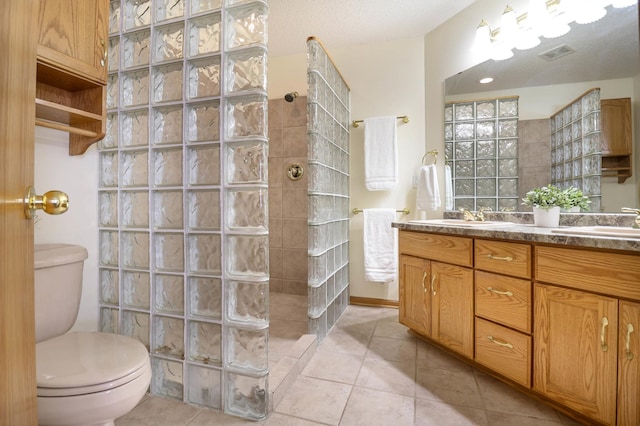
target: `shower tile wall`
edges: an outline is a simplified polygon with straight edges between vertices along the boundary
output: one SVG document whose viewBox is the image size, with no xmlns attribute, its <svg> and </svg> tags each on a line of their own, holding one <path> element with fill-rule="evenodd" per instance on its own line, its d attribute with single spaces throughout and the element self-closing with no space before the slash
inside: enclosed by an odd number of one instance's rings
<svg viewBox="0 0 640 426">
<path fill-rule="evenodd" d="M 519 149 L 518 174 L 519 178 L 518 185 L 518 196 L 521 200 L 528 191 L 534 188 L 546 185 L 550 182 L 551 172 L 550 123 L 548 119 L 537 119 L 535 120 L 520 120 L 518 124 L 518 137 Z M 530 207 L 520 206 L 519 210 L 530 210 Z"/>
<path fill-rule="evenodd" d="M 215 0 L 111 0 L 110 17 L 107 135 L 99 145 L 99 240 L 100 330 L 135 337 L 150 349 L 153 374 L 150 392 L 252 419 L 265 418 L 267 407 L 268 264 L 266 44 L 268 6 L 265 1 Z"/>
<path fill-rule="evenodd" d="M 307 296 L 308 269 L 307 264 L 308 240 L 308 197 L 307 190 L 309 170 L 307 164 L 307 96 L 299 96 L 292 102 L 287 102 L 282 99 L 269 99 L 269 216 L 270 238 L 270 291 Z M 305 173 L 300 180 L 290 180 L 287 175 L 289 164 L 300 163 Z"/>
<path fill-rule="evenodd" d="M 348 240 L 349 216 L 349 132 L 350 110 L 349 88 L 322 45 L 313 38 L 307 41 L 308 77 L 308 121 L 309 209 L 308 222 L 309 248 L 308 311 L 310 332 L 322 339 L 344 311 L 349 301 L 349 244 Z"/>
<path fill-rule="evenodd" d="M 518 191 L 518 97 L 452 103 L 445 105 L 445 158 L 452 171 L 454 203 L 455 210 L 462 208 L 470 210 L 477 210 L 481 208 L 490 208 L 495 211 L 500 210 L 517 211 L 519 206 Z"/>
</svg>

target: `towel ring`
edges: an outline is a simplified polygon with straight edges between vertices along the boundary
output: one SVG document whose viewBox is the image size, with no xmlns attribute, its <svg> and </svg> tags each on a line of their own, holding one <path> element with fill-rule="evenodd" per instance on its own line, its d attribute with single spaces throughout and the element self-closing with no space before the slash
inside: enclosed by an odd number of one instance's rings
<svg viewBox="0 0 640 426">
<path fill-rule="evenodd" d="M 422 158 L 422 165 L 429 165 L 424 162 L 429 159 L 427 158 L 430 156 L 434 157 L 433 158 L 433 163 L 431 164 L 435 165 L 437 162 L 438 151 L 436 150 L 431 150 L 433 151 L 428 151 Z"/>
</svg>

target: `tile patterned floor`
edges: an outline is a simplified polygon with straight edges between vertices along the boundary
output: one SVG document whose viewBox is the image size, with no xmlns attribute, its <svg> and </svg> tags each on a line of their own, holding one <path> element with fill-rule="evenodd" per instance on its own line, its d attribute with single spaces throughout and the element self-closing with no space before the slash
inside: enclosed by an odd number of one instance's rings
<svg viewBox="0 0 640 426">
<path fill-rule="evenodd" d="M 554 410 L 513 390 L 500 382 L 459 361 L 438 349 L 411 336 L 405 327 L 398 323 L 397 310 L 391 309 L 349 306 L 337 324 L 318 347 L 315 354 L 276 408 L 265 421 L 259 423 L 246 421 L 208 410 L 149 395 L 131 413 L 116 421 L 117 426 L 245 425 L 286 426 L 334 425 L 453 426 L 471 425 L 494 426 L 556 426 L 577 424 Z"/>
</svg>

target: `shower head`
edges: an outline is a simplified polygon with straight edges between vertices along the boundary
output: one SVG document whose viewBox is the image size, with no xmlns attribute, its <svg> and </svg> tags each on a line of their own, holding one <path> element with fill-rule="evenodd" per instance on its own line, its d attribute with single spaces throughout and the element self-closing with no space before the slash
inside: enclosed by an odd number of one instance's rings
<svg viewBox="0 0 640 426">
<path fill-rule="evenodd" d="M 298 92 L 294 92 L 296 91 L 288 93 L 284 96 L 284 99 L 288 102 L 293 102 L 296 97 L 298 96 Z"/>
</svg>

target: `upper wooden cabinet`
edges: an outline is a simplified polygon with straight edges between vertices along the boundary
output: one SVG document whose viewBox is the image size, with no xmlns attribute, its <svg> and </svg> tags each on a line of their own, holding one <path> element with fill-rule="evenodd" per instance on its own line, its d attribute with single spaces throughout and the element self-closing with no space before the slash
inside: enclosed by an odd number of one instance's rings
<svg viewBox="0 0 640 426">
<path fill-rule="evenodd" d="M 602 155 L 602 167 L 603 175 L 618 176 L 618 183 L 623 183 L 626 179 L 632 175 L 631 162 L 632 148 L 633 144 L 632 140 L 631 117 L 631 98 L 621 98 L 617 99 L 601 99 L 602 145 L 601 144 Z"/>
<path fill-rule="evenodd" d="M 108 26 L 109 4 L 107 0 L 48 0 L 40 2 L 38 21 L 39 25 L 37 55 L 36 124 L 42 126 L 69 132 L 69 155 L 78 155 L 84 153 L 90 145 L 102 139 L 105 133 Z"/>
<path fill-rule="evenodd" d="M 104 1 L 66 0 L 47 0 L 40 2 L 40 8 L 38 20 L 40 31 L 38 39 L 37 55 L 39 62 L 98 83 L 106 84 L 107 71 L 106 66 L 106 57 L 108 37 L 107 30 L 108 3 Z"/>
</svg>

